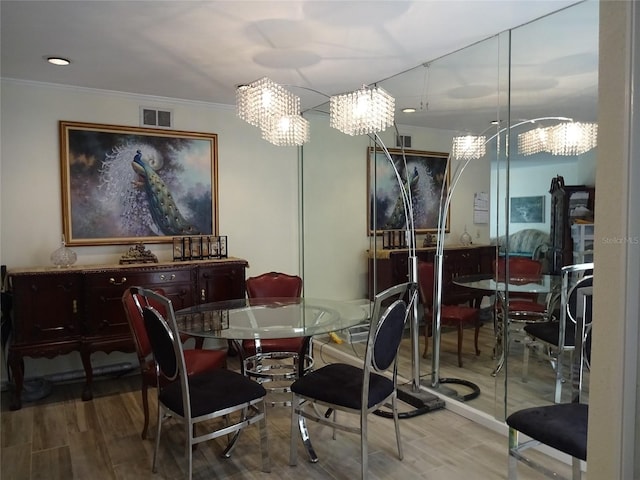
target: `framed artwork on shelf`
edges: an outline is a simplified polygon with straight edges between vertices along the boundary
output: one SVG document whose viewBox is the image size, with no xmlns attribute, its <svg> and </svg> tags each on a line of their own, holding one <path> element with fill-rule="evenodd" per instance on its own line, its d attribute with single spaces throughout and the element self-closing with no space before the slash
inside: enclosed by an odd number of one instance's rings
<svg viewBox="0 0 640 480">
<path fill-rule="evenodd" d="M 182 235 L 218 235 L 218 213 L 217 134 L 62 121 L 59 123 L 60 143 L 63 231 L 68 245 L 99 245 L 143 243 L 172 243 L 174 237 Z"/>
<path fill-rule="evenodd" d="M 545 223 L 544 212 L 545 196 L 527 196 L 525 197 L 512 197 L 510 200 L 510 223 Z"/>
<path fill-rule="evenodd" d="M 438 216 L 441 191 L 445 188 L 445 195 L 449 187 L 449 174 L 447 170 L 448 153 L 408 150 L 404 150 L 404 159 L 401 149 L 388 149 L 389 154 L 401 177 L 406 183 L 405 162 L 412 196 L 415 233 L 438 232 Z M 368 235 L 382 235 L 385 231 L 405 229 L 405 216 L 400 187 L 393 167 L 382 149 L 369 147 L 367 151 L 367 213 Z M 449 231 L 449 217 L 447 217 L 444 230 Z"/>
</svg>

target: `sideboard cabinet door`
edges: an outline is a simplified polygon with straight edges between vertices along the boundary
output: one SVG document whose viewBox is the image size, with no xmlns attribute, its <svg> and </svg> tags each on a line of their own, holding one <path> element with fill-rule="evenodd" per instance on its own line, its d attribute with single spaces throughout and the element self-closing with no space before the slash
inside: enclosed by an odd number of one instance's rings
<svg viewBox="0 0 640 480">
<path fill-rule="evenodd" d="M 207 303 L 245 297 L 245 276 L 246 262 L 238 262 L 223 265 L 203 266 L 199 266 L 197 283 L 198 287 L 197 296 L 197 303 Z"/>
<path fill-rule="evenodd" d="M 12 375 L 16 392 L 22 392 L 24 381 L 24 356 L 45 357 L 49 358 L 79 350 L 81 342 L 82 277 L 78 274 L 62 272 L 56 273 L 10 277 L 11 291 L 21 293 L 14 296 L 12 316 L 12 338 L 8 351 L 8 366 Z M 21 406 L 21 398 L 19 393 L 12 396 L 10 408 L 18 410 Z"/>
<path fill-rule="evenodd" d="M 21 323 L 14 326 L 14 344 L 20 344 L 25 342 L 34 343 L 43 343 L 67 341 L 77 339 L 80 335 L 79 323 L 82 293 L 82 284 L 80 276 L 75 274 L 51 274 L 34 276 L 30 275 L 12 278 L 12 289 L 18 289 L 24 293 L 16 298 L 13 309 L 14 318 Z"/>
</svg>

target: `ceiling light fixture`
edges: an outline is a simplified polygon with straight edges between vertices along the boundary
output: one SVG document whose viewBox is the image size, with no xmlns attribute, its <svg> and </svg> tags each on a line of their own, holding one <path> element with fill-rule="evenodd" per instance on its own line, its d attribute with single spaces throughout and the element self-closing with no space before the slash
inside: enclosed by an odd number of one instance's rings
<svg viewBox="0 0 640 480">
<path fill-rule="evenodd" d="M 394 120 L 395 99 L 388 94 L 384 89 L 376 86 L 371 87 L 364 85 L 361 89 L 345 94 L 330 97 L 330 126 L 337 129 L 346 134 L 354 136 L 355 135 L 370 134 L 382 131 L 393 124 Z"/>
<path fill-rule="evenodd" d="M 304 144 L 308 141 L 310 136 L 309 131 L 309 122 L 300 115 L 287 115 L 276 118 L 274 116 L 270 121 L 270 125 L 266 128 L 262 128 L 262 138 L 277 146 L 296 146 Z"/>
<path fill-rule="evenodd" d="M 265 77 L 246 85 L 241 85 L 236 90 L 236 96 L 237 116 L 250 124 L 258 127 L 262 129 L 269 128 L 272 123 L 272 118 L 278 118 L 291 115 L 298 115 L 300 112 L 300 101 L 299 97 L 288 91 L 278 84 Z"/>
<path fill-rule="evenodd" d="M 264 77 L 251 83 L 240 85 L 236 88 L 236 104 L 238 117 L 261 129 L 263 139 L 280 146 L 301 145 L 309 140 L 309 122 L 300 115 L 300 98 L 266 77 Z M 330 97 L 330 125 L 348 135 L 370 134 L 383 131 L 394 123 L 395 99 L 381 88 L 376 86 L 370 87 L 365 85 L 360 89 L 350 93 Z"/>
<path fill-rule="evenodd" d="M 453 137 L 451 156 L 456 159 L 463 160 L 479 159 L 485 155 L 486 151 L 486 136 L 482 135 L 478 136 L 470 135 Z"/>
<path fill-rule="evenodd" d="M 573 122 L 569 123 L 562 123 L 550 128 L 548 151 L 553 155 L 580 155 L 594 148 L 597 144 L 597 129 L 598 125 L 595 123 L 588 123 Z"/>
<path fill-rule="evenodd" d="M 597 123 L 585 123 L 569 121 L 548 127 L 539 127 L 522 133 L 518 135 L 518 152 L 523 155 L 530 155 L 544 152 L 559 156 L 580 155 L 594 148 L 597 144 Z"/>
<path fill-rule="evenodd" d="M 65 58 L 61 57 L 47 57 L 47 62 L 57 66 L 65 66 L 70 65 L 71 61 Z"/>
<path fill-rule="evenodd" d="M 414 113 L 416 112 L 416 108 L 410 107 L 406 108 L 403 108 L 402 111 L 404 113 Z"/>
</svg>

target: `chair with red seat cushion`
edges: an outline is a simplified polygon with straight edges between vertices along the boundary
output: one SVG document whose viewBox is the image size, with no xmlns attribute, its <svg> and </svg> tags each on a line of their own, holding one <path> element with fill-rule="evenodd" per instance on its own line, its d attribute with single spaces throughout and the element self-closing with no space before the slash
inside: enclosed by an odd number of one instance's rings
<svg viewBox="0 0 640 480">
<path fill-rule="evenodd" d="M 167 382 L 162 376 L 157 378 L 155 361 L 153 360 L 151 346 L 144 324 L 143 307 L 147 306 L 145 299 L 136 294 L 132 293 L 132 289 L 128 289 L 123 293 L 122 300 L 125 312 L 134 341 L 141 371 L 141 378 L 142 382 L 141 389 L 143 405 L 144 423 L 141 436 L 146 439 L 149 422 L 148 388 L 157 386 L 158 381 Z M 184 350 L 185 363 L 189 374 L 204 372 L 213 369 L 226 367 L 226 351 L 218 350 L 202 349 L 202 342 L 196 342 L 196 348 Z M 162 306 L 151 304 L 158 310 L 162 312 Z M 183 336 L 181 340 L 185 341 L 191 337 Z M 159 294 L 164 295 L 163 290 L 156 290 Z"/>
<path fill-rule="evenodd" d="M 459 368 L 463 366 L 462 355 L 463 330 L 465 326 L 473 326 L 475 330 L 474 339 L 474 343 L 476 355 L 480 354 L 478 343 L 479 329 L 481 325 L 479 317 L 479 310 L 470 306 L 458 305 L 441 305 L 441 325 L 453 326 L 457 328 L 458 336 L 457 351 Z M 421 300 L 424 311 L 425 333 L 425 346 L 423 357 L 426 357 L 428 348 L 428 338 L 431 334 L 433 306 L 434 272 L 434 264 L 427 262 L 418 262 L 418 281 Z"/>
<path fill-rule="evenodd" d="M 508 274 L 510 282 L 534 282 L 540 280 L 542 273 L 542 262 L 524 257 L 505 257 L 501 257 L 493 262 L 493 272 L 497 277 L 497 281 L 504 281 Z M 538 298 L 537 294 L 527 293 L 509 292 L 509 315 L 511 320 L 531 321 L 547 319 L 547 305 L 538 302 Z"/>
<path fill-rule="evenodd" d="M 241 349 L 243 373 L 261 383 L 269 381 L 292 381 L 302 376 L 305 372 L 310 370 L 313 364 L 310 354 L 311 341 L 310 337 L 297 337 L 290 338 L 243 340 Z M 268 272 L 255 277 L 251 277 L 246 280 L 247 297 L 251 299 L 272 298 L 300 298 L 302 292 L 303 282 L 299 276 L 278 272 Z M 288 386 L 283 388 L 270 388 L 268 391 L 289 392 Z M 272 401 L 271 405 L 289 405 L 290 401 L 277 402 Z M 294 363 L 285 363 L 289 358 Z"/>
</svg>

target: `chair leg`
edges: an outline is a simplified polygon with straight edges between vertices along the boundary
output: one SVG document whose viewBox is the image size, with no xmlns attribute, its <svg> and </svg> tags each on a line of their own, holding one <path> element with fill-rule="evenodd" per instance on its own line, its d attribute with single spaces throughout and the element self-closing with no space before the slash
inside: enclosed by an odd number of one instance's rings
<svg viewBox="0 0 640 480">
<path fill-rule="evenodd" d="M 262 404 L 260 408 L 261 411 L 264 415 L 262 419 L 258 422 L 259 424 L 260 444 L 262 467 L 262 471 L 267 473 L 271 472 L 271 467 L 269 450 L 266 417 L 266 400 L 263 398 Z"/>
<path fill-rule="evenodd" d="M 480 321 L 477 321 L 475 326 L 474 339 L 474 343 L 476 354 L 476 356 L 479 356 L 481 352 L 479 348 L 479 346 L 478 342 L 479 338 L 480 326 L 481 326 Z"/>
<path fill-rule="evenodd" d="M 392 406 L 394 422 L 396 436 L 398 452 L 398 456 L 401 461 L 403 458 L 403 453 L 400 433 L 399 420 L 397 405 L 397 394 L 392 399 Z"/>
<path fill-rule="evenodd" d="M 556 368 L 556 381 L 554 399 L 554 403 L 560 403 L 562 395 L 563 365 L 563 360 L 564 352 L 562 348 L 560 348 L 557 353 Z M 573 364 L 573 360 L 572 360 L 570 364 Z M 570 353 L 573 355 L 573 352 Z"/>
<path fill-rule="evenodd" d="M 148 386 L 146 382 L 145 382 L 143 377 L 141 390 L 142 398 L 142 404 L 143 408 L 144 420 L 143 428 L 141 434 L 141 439 L 146 439 L 147 437 L 149 422 L 149 413 L 148 390 Z"/>
<path fill-rule="evenodd" d="M 526 342 L 526 338 L 523 347 L 523 357 L 522 378 L 522 382 L 527 382 L 528 380 L 528 368 L 530 352 L 529 353 L 530 347 L 530 342 Z"/>
<path fill-rule="evenodd" d="M 462 323 L 459 323 L 457 328 L 458 330 L 458 343 L 457 347 L 458 363 L 459 367 L 463 366 L 462 358 L 462 354 L 463 332 L 463 328 Z"/>
<path fill-rule="evenodd" d="M 154 452 L 152 467 L 152 472 L 157 474 L 157 458 L 159 449 L 161 433 L 163 417 L 162 407 L 158 404 L 158 408 L 157 425 Z"/>
<path fill-rule="evenodd" d="M 429 335 L 429 326 L 428 326 L 425 321 L 424 331 L 425 331 L 424 335 L 425 339 L 425 344 L 423 354 L 423 358 L 427 358 L 428 353 Z"/>
<path fill-rule="evenodd" d="M 572 480 L 579 480 L 582 478 L 581 463 L 580 459 L 573 457 L 572 458 Z"/>
<path fill-rule="evenodd" d="M 508 480 L 517 480 L 518 475 L 517 472 L 517 467 L 518 461 L 516 457 L 511 454 L 511 451 L 517 449 L 518 445 L 518 431 L 512 428 L 509 428 L 509 444 L 508 467 Z"/>
<path fill-rule="evenodd" d="M 187 440 L 185 447 L 185 454 L 187 458 L 188 464 L 188 480 L 192 480 L 193 462 L 192 454 L 193 446 L 194 426 L 192 425 L 185 419 L 186 435 Z"/>
<path fill-rule="evenodd" d="M 361 411 L 360 427 L 361 443 L 361 479 L 364 480 L 367 478 L 368 464 L 368 448 L 367 425 L 367 418 L 368 414 L 364 406 Z"/>
<path fill-rule="evenodd" d="M 291 418 L 290 427 L 290 454 L 289 465 L 293 466 L 297 465 L 297 442 L 296 442 L 299 420 L 300 416 L 296 411 L 300 406 L 300 399 L 294 394 L 292 394 Z M 303 440 L 304 443 L 304 437 Z"/>
</svg>

